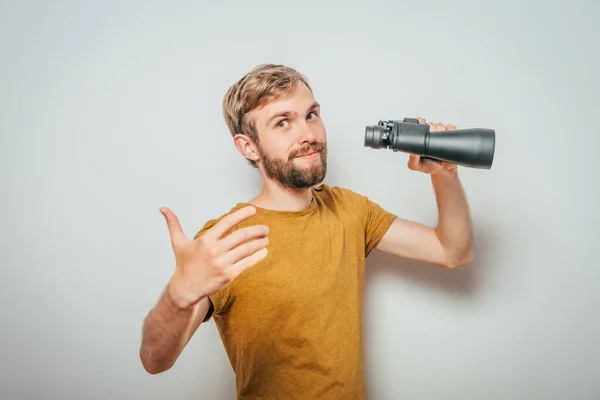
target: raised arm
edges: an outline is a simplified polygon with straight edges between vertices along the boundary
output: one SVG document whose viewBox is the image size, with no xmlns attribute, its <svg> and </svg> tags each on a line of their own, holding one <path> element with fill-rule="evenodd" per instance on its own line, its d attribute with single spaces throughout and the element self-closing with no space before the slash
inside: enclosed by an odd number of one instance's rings
<svg viewBox="0 0 600 400">
<path fill-rule="evenodd" d="M 143 325 L 140 352 L 141 362 L 148 373 L 156 374 L 171 368 L 205 317 L 210 307 L 208 296 L 222 289 L 246 269 L 250 268 L 267 255 L 268 228 L 260 225 L 251 226 L 237 230 L 223 238 L 223 234 L 255 213 L 254 207 L 245 207 L 225 217 L 194 240 L 187 238 L 183 232 L 176 216 L 166 208 L 160 209 L 166 219 L 176 260 L 175 272 L 157 304 L 148 314 Z"/>
<path fill-rule="evenodd" d="M 454 268 L 470 264 L 474 257 L 472 234 L 472 224 L 467 200 L 458 175 L 458 169 L 456 165 L 421 158 L 416 155 L 411 155 L 408 165 L 410 169 L 430 174 L 436 197 L 438 209 L 438 223 L 436 227 L 432 227 L 398 217 L 375 248 L 390 254 L 449 268 Z M 429 123 L 431 131 L 457 129 L 452 125 L 434 124 Z M 425 119 L 419 118 L 420 122 L 424 123 Z"/>
</svg>

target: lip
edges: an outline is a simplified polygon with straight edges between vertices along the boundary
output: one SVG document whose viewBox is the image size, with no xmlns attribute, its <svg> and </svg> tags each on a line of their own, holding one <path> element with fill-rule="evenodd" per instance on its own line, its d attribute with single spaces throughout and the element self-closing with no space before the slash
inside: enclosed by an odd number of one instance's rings
<svg viewBox="0 0 600 400">
<path fill-rule="evenodd" d="M 314 151 L 316 152 L 309 153 L 302 156 L 297 156 L 296 158 L 306 159 L 310 159 L 315 158 L 317 157 L 320 151 Z"/>
</svg>

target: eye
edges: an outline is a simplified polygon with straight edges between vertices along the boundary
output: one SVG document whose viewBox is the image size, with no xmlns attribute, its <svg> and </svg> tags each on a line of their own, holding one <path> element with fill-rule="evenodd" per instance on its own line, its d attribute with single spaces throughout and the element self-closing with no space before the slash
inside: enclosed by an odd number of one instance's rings
<svg viewBox="0 0 600 400">
<path fill-rule="evenodd" d="M 318 117 L 317 113 L 313 111 L 311 112 L 307 115 L 307 119 L 314 119 Z M 312 118 L 308 118 L 312 115 L 313 116 Z"/>
<path fill-rule="evenodd" d="M 286 126 L 290 123 L 286 120 L 282 120 L 277 123 L 277 128 L 283 128 L 288 127 Z"/>
</svg>

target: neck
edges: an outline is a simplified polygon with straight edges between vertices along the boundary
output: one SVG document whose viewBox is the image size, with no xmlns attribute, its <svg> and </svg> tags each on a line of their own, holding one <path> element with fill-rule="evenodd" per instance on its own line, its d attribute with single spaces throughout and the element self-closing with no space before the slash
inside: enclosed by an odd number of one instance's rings
<svg viewBox="0 0 600 400">
<path fill-rule="evenodd" d="M 263 176 L 263 186 L 261 192 L 253 199 L 249 201 L 249 203 L 262 208 L 278 211 L 299 211 L 309 206 L 312 200 L 312 193 L 311 188 L 297 189 L 286 188 L 275 182 Z"/>
</svg>

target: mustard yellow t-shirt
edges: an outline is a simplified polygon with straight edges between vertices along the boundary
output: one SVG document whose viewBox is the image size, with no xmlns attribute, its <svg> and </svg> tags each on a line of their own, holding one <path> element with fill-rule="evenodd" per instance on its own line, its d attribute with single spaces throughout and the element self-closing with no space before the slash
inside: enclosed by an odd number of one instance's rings
<svg viewBox="0 0 600 400">
<path fill-rule="evenodd" d="M 236 229 L 251 225 L 264 224 L 270 227 L 268 254 L 262 261 L 245 271 L 225 287 L 210 297 L 215 312 L 209 311 L 205 322 L 213 317 L 235 374 L 238 399 L 366 399 L 363 336 L 364 261 L 366 257 L 386 232 L 395 216 L 367 198 L 350 190 L 324 184 L 312 189 L 313 199 L 308 207 L 300 211 L 272 211 L 257 207 L 257 214 L 237 225 Z M 224 216 L 208 221 L 195 238 L 217 223 Z M 249 204 L 239 202 L 228 214 Z"/>
</svg>

